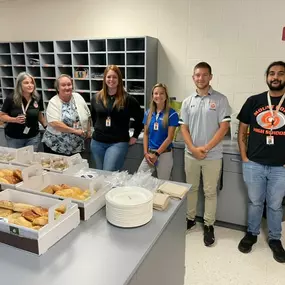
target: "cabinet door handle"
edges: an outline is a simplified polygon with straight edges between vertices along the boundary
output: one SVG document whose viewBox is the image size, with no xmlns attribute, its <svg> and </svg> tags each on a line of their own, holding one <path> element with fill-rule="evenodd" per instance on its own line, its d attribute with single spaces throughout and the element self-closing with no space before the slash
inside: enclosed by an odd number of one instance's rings
<svg viewBox="0 0 285 285">
<path fill-rule="evenodd" d="M 242 163 L 240 162 L 243 162 L 239 159 L 231 158 L 230 160 L 234 162 Z"/>
</svg>

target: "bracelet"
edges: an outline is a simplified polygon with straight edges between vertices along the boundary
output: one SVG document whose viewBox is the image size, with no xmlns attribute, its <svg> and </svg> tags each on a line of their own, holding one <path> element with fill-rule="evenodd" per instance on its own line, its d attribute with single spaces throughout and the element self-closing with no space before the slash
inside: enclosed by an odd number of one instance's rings
<svg viewBox="0 0 285 285">
<path fill-rule="evenodd" d="M 156 150 L 154 153 L 158 158 L 160 155 Z"/>
</svg>

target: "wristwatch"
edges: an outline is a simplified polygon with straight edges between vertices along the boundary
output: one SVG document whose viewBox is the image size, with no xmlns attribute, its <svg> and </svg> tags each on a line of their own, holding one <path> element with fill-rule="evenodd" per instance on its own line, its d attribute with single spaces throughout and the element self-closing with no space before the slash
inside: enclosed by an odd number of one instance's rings
<svg viewBox="0 0 285 285">
<path fill-rule="evenodd" d="M 161 155 L 156 151 L 156 152 L 153 153 L 158 157 Z"/>
</svg>

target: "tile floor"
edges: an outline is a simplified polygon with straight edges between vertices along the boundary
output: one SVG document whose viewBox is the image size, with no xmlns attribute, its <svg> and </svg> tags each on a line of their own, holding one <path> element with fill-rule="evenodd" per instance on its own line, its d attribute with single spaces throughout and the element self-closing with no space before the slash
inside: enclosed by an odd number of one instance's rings
<svg viewBox="0 0 285 285">
<path fill-rule="evenodd" d="M 255 244 L 251 253 L 247 254 L 243 254 L 238 251 L 237 246 L 244 233 L 240 231 L 219 227 L 215 227 L 216 243 L 213 247 L 208 248 L 204 246 L 203 239 L 203 233 L 202 224 L 197 224 L 195 228 L 186 234 L 186 268 L 185 285 L 278 285 L 285 284 L 285 264 L 278 263 L 273 259 L 271 251 L 267 244 L 266 239 L 265 228 L 259 237 L 257 244 Z M 285 248 L 285 222 L 283 222 L 283 236 L 282 241 Z"/>
</svg>

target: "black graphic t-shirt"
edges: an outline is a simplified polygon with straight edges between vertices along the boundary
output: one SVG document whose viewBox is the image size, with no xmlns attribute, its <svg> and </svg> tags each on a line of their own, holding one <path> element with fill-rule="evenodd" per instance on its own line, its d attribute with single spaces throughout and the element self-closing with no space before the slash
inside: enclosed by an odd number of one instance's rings
<svg viewBox="0 0 285 285">
<path fill-rule="evenodd" d="M 250 128 L 249 133 L 247 155 L 250 160 L 264 165 L 275 166 L 280 166 L 285 165 L 285 153 L 284 149 L 285 143 L 285 100 L 283 103 L 277 115 L 274 120 L 272 134 L 274 138 L 274 145 L 267 145 L 265 137 L 270 136 L 270 130 L 272 126 L 271 118 L 272 118 L 267 99 L 267 92 L 265 92 L 260 94 L 249 97 L 243 106 L 237 118 L 244 124 L 248 124 Z M 271 97 L 271 103 L 274 111 L 279 103 L 282 97 Z"/>
</svg>

